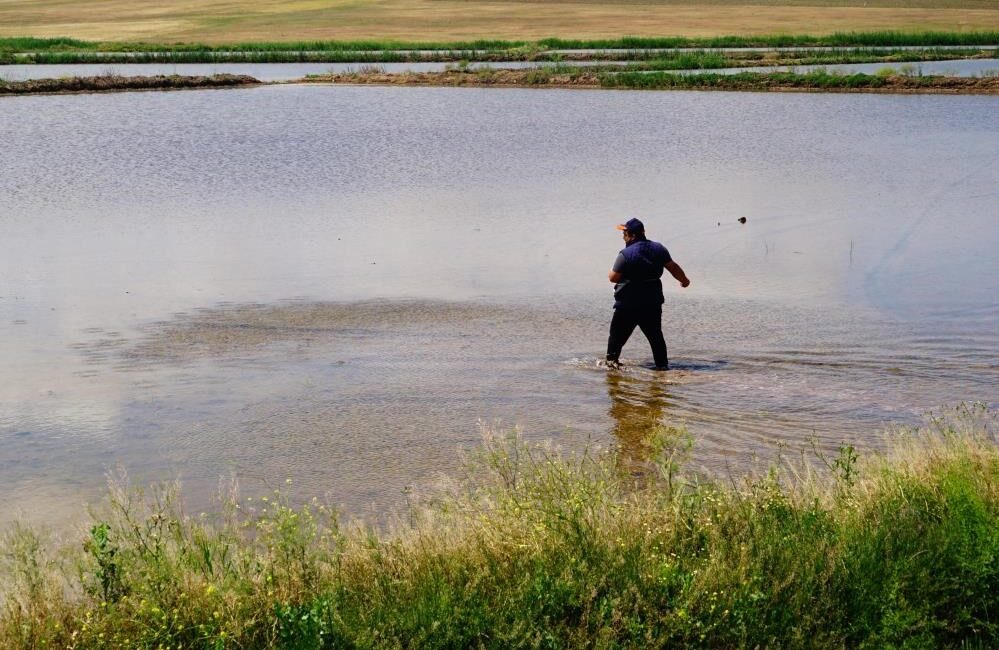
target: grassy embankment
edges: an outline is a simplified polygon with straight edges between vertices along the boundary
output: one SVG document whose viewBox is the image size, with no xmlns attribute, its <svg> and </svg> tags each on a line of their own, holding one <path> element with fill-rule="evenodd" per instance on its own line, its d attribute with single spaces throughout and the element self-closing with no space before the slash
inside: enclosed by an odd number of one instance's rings
<svg viewBox="0 0 999 650">
<path fill-rule="evenodd" d="M 805 51 L 783 50 L 723 53 L 700 50 L 651 55 L 645 60 L 631 62 L 626 65 L 601 66 L 597 64 L 589 65 L 587 69 L 597 71 L 632 71 L 718 69 L 736 67 L 799 66 L 834 65 L 872 63 L 916 63 L 929 61 L 959 60 L 997 57 L 998 52 L 971 48 L 965 49 L 940 49 L 932 48 L 913 50 L 888 49 L 858 49 L 842 51 Z"/>
<path fill-rule="evenodd" d="M 265 63 L 288 62 L 361 62 L 542 60 L 564 59 L 585 60 L 594 59 L 627 60 L 663 57 L 648 50 L 659 48 L 773 47 L 782 48 L 803 46 L 824 47 L 886 48 L 902 46 L 917 46 L 930 49 L 936 46 L 968 46 L 969 50 L 962 53 L 938 51 L 935 55 L 944 58 L 964 58 L 983 53 L 974 46 L 999 44 L 999 32 L 887 32 L 837 33 L 824 36 L 805 35 L 731 36 L 704 38 L 665 37 L 601 39 L 565 39 L 551 38 L 534 41 L 485 40 L 454 42 L 346 41 L 255 42 L 214 45 L 199 43 L 132 43 L 85 41 L 67 38 L 0 38 L 0 63 L 35 63 L 52 64 L 129 62 L 208 63 L 228 61 Z M 904 60 L 922 60 L 919 53 L 891 52 L 853 52 L 853 56 L 908 58 Z M 551 51 L 565 49 L 618 49 L 627 51 L 614 53 L 563 53 Z M 841 58 L 850 53 L 840 53 Z"/>
<path fill-rule="evenodd" d="M 311 83 L 369 84 L 382 85 L 586 88 L 665 90 L 790 91 L 912 93 L 974 94 L 999 95 L 999 76 L 967 77 L 926 76 L 887 69 L 877 74 L 837 74 L 822 70 L 805 73 L 783 72 L 721 74 L 717 73 L 679 74 L 662 71 L 646 72 L 605 72 L 555 65 L 527 70 L 498 70 L 490 68 L 469 69 L 462 66 L 442 72 L 402 73 L 385 73 L 374 67 L 353 72 L 309 76 L 300 81 Z"/>
<path fill-rule="evenodd" d="M 51 551 L 35 531 L 15 528 L 3 540 L 6 598 L 0 624 L 0 646 L 7 648 L 58 648 L 621 647 L 995 647 L 999 642 L 999 458 L 996 414 L 979 407 L 966 407 L 932 421 L 924 430 L 893 434 L 888 455 L 858 455 L 847 446 L 818 473 L 799 460 L 779 462 L 766 474 L 740 481 L 708 481 L 682 467 L 690 445 L 682 432 L 666 427 L 649 432 L 643 460 L 624 460 L 609 451 L 564 455 L 506 438 L 489 438 L 464 480 L 437 494 L 389 533 L 341 525 L 330 510 L 316 503 L 293 509 L 277 496 L 253 501 L 228 495 L 217 516 L 186 516 L 170 489 L 143 496 L 120 486 L 112 488 L 109 510 L 96 518 L 85 540 L 71 540 L 63 551 Z"/>
<path fill-rule="evenodd" d="M 600 80 L 603 88 L 718 90 L 743 91 L 800 91 L 811 90 L 833 92 L 943 93 L 954 94 L 999 94 L 999 77 L 968 78 L 901 74 L 888 70 L 881 74 L 834 74 L 821 70 L 805 73 L 783 72 L 758 73 L 746 72 L 731 74 L 710 74 L 682 75 L 663 72 L 639 73 L 626 73 L 602 76 Z"/>
<path fill-rule="evenodd" d="M 138 76 L 129 77 L 112 75 L 85 77 L 72 77 L 18 81 L 10 81 L 0 78 L 0 95 L 11 94 L 27 94 L 145 90 L 168 90 L 194 88 L 216 88 L 251 85 L 260 83 L 257 79 L 244 75 L 219 74 L 210 76 L 192 76 L 172 75 Z"/>
</svg>

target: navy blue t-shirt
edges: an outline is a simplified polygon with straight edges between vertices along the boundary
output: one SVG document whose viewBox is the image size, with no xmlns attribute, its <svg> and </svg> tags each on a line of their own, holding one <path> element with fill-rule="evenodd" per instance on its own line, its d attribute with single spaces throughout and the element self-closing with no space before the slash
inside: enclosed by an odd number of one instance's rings
<svg viewBox="0 0 999 650">
<path fill-rule="evenodd" d="M 660 243 L 649 240 L 637 240 L 627 245 L 618 255 L 613 266 L 613 271 L 623 274 L 622 280 L 615 285 L 614 292 L 615 302 L 614 307 L 650 307 L 663 305 L 664 299 L 661 279 L 665 265 L 672 260 L 667 249 Z"/>
</svg>

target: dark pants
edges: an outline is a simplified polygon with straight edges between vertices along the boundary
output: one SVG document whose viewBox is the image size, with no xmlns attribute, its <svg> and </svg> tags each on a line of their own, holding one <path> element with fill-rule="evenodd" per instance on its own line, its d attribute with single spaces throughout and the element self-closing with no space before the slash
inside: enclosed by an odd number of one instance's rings
<svg viewBox="0 0 999 650">
<path fill-rule="evenodd" d="M 606 359 L 612 361 L 618 360 L 623 347 L 637 326 L 641 329 L 651 346 L 656 367 L 663 368 L 668 367 L 667 347 L 663 335 L 661 321 L 662 310 L 660 306 L 639 308 L 633 307 L 621 307 L 615 308 L 610 327 L 610 331 Z"/>
</svg>

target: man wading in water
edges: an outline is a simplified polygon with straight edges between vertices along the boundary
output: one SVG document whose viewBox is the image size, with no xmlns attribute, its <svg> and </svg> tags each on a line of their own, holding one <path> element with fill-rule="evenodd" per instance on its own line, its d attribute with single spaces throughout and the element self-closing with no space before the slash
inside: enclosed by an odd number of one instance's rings
<svg viewBox="0 0 999 650">
<path fill-rule="evenodd" d="M 651 344 L 656 370 L 668 370 L 667 348 L 662 331 L 661 319 L 664 300 L 661 277 L 665 268 L 684 288 L 691 284 L 681 267 L 673 261 L 667 249 L 662 244 L 646 239 L 643 223 L 635 217 L 616 227 L 622 231 L 626 247 L 618 254 L 608 278 L 615 284 L 614 295 L 614 314 L 611 322 L 606 359 L 606 366 L 613 368 L 620 368 L 619 357 L 622 349 L 637 325 Z"/>
</svg>

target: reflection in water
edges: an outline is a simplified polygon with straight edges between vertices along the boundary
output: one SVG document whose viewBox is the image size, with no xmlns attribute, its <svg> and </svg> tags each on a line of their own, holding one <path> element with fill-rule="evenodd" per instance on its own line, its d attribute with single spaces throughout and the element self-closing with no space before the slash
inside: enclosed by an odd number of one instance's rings
<svg viewBox="0 0 999 650">
<path fill-rule="evenodd" d="M 666 389 L 667 384 L 656 379 L 648 380 L 609 370 L 606 375 L 607 392 L 611 402 L 608 411 L 613 421 L 612 432 L 619 446 L 622 464 L 634 468 L 648 458 L 648 438 L 663 421 L 667 414 L 670 396 Z"/>
</svg>

